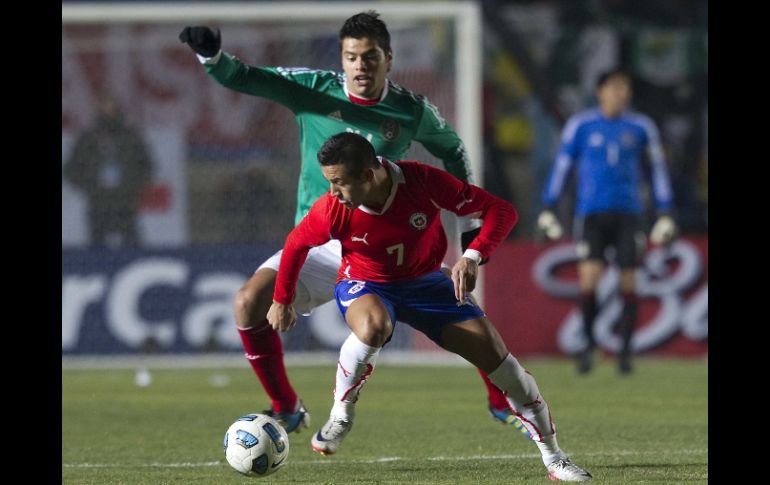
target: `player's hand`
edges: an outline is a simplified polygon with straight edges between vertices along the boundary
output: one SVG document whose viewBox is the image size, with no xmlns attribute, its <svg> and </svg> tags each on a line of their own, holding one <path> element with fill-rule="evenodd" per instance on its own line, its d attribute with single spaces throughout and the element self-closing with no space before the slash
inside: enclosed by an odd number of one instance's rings
<svg viewBox="0 0 770 485">
<path fill-rule="evenodd" d="M 653 226 L 650 235 L 650 240 L 654 245 L 668 244 L 673 240 L 677 232 L 677 227 L 675 221 L 669 215 L 664 215 L 659 217 Z"/>
<path fill-rule="evenodd" d="M 267 314 L 267 319 L 269 324 L 274 330 L 282 332 L 289 330 L 296 324 L 297 315 L 293 305 L 282 304 L 274 301 L 273 302 Z"/>
<path fill-rule="evenodd" d="M 562 237 L 563 233 L 561 225 L 553 212 L 549 210 L 543 210 L 540 214 L 537 220 L 537 230 L 551 240 L 556 240 Z"/>
<path fill-rule="evenodd" d="M 453 266 L 451 274 L 451 278 L 454 284 L 455 296 L 458 302 L 465 302 L 466 295 L 468 297 L 475 287 L 478 274 L 478 264 L 472 259 L 465 257 L 461 257 L 459 261 Z"/>
<path fill-rule="evenodd" d="M 183 29 L 179 35 L 180 41 L 189 45 L 193 51 L 202 56 L 208 58 L 213 57 L 221 50 L 221 35 L 219 29 L 215 31 L 205 26 L 188 26 Z"/>
<path fill-rule="evenodd" d="M 479 227 L 468 231 L 461 234 L 461 243 L 462 253 L 466 250 L 474 239 L 480 234 L 481 228 Z M 489 261 L 489 257 L 482 259 L 479 265 L 483 265 Z"/>
</svg>

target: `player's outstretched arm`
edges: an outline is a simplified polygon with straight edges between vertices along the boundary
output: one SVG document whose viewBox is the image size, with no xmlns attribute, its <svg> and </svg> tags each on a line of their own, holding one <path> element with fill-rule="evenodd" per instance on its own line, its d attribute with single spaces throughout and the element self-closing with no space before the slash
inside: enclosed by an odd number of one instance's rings
<svg viewBox="0 0 770 485">
<path fill-rule="evenodd" d="M 180 41 L 189 45 L 194 52 L 204 57 L 209 58 L 216 56 L 221 51 L 221 34 L 218 28 L 215 31 L 206 26 L 187 26 L 180 32 L 179 37 Z"/>
</svg>

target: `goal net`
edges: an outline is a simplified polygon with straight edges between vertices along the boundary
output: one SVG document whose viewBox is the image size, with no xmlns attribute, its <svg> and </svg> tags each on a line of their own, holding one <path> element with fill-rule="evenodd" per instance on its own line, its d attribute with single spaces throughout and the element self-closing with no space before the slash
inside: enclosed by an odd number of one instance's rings
<svg viewBox="0 0 770 485">
<path fill-rule="evenodd" d="M 479 11 L 472 2 L 406 4 L 345 2 L 263 2 L 248 4 L 102 4 L 62 4 L 62 149 L 63 353 L 99 353 L 102 344 L 107 352 L 131 352 L 143 349 L 190 351 L 208 347 L 231 349 L 239 348 L 230 313 L 232 295 L 259 263 L 279 248 L 293 225 L 299 164 L 298 128 L 290 111 L 274 102 L 228 90 L 208 76 L 190 49 L 177 39 L 184 25 L 207 25 L 221 28 L 224 50 L 253 65 L 341 70 L 337 34 L 345 18 L 370 8 L 378 11 L 391 32 L 394 63 L 389 78 L 417 93 L 426 95 L 463 139 L 471 159 L 474 182 L 482 184 L 480 131 L 481 61 Z M 147 151 L 143 170 L 101 166 L 93 153 L 103 148 L 105 135 L 96 133 L 90 145 L 85 140 L 108 99 L 112 101 Z M 334 348 L 334 338 L 319 337 L 310 324 L 293 337 L 293 349 Z M 405 157 L 440 166 L 439 162 L 416 142 Z M 100 199 L 99 184 L 126 188 L 115 200 Z M 123 294 L 122 278 L 132 278 L 144 291 Z M 86 168 L 73 169 L 77 157 L 89 159 L 94 172 L 89 180 Z M 123 141 L 113 143 L 116 153 L 137 152 Z M 153 261 L 169 271 L 153 277 Z M 406 335 L 402 347 L 416 346 L 415 339 Z M 444 218 L 452 232 L 452 218 Z"/>
</svg>

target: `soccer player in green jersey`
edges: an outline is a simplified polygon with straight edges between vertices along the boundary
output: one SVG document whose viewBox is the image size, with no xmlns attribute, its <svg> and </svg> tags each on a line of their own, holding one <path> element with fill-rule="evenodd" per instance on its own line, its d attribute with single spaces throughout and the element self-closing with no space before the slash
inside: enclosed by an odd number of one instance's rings
<svg viewBox="0 0 770 485">
<path fill-rule="evenodd" d="M 193 49 L 209 74 L 227 88 L 276 101 L 292 111 L 299 125 L 301 145 L 301 167 L 298 187 L 295 223 L 299 222 L 317 199 L 328 191 L 329 187 L 316 160 L 317 151 L 329 137 L 340 132 L 353 132 L 364 136 L 374 147 L 378 155 L 391 160 L 401 160 L 413 141 L 417 141 L 441 161 L 448 172 L 463 180 L 472 179 L 464 143 L 427 98 L 404 88 L 387 77 L 393 62 L 389 31 L 377 12 L 370 11 L 355 15 L 346 20 L 339 33 L 342 73 L 304 68 L 264 67 L 251 66 L 222 51 L 220 31 L 203 26 L 185 27 L 178 37 Z M 283 361 L 283 347 L 278 333 L 267 324 L 266 315 L 271 304 L 281 251 L 260 266 L 240 290 L 235 299 L 235 317 L 247 358 L 272 402 L 272 408 L 266 412 L 279 420 L 289 432 L 308 426 L 309 415 L 288 380 Z M 331 241 L 325 245 L 311 250 L 300 276 L 295 305 L 298 311 L 307 315 L 313 308 L 334 299 L 334 289 L 341 258 L 339 241 Z M 528 434 L 509 406 L 504 394 L 491 383 L 484 372 L 480 371 L 487 387 L 490 412 L 493 417 Z M 463 251 L 478 234 L 480 223 L 474 219 L 460 219 Z"/>
</svg>

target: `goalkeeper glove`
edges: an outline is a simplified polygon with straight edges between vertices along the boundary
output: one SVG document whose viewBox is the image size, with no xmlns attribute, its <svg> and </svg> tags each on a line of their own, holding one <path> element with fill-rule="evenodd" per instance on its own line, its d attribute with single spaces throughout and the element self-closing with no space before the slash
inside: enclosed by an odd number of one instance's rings
<svg viewBox="0 0 770 485">
<path fill-rule="evenodd" d="M 179 35 L 180 41 L 189 45 L 194 52 L 204 57 L 210 58 L 215 56 L 221 50 L 221 37 L 219 29 L 215 31 L 205 26 L 186 26 Z"/>
<path fill-rule="evenodd" d="M 481 228 L 479 227 L 466 232 L 461 233 L 461 244 L 462 252 L 465 252 L 474 239 L 479 235 Z M 488 262 L 489 258 L 482 258 L 482 259 L 479 265 L 482 265 Z"/>
<path fill-rule="evenodd" d="M 561 226 L 553 212 L 546 209 L 541 212 L 537 220 L 537 229 L 549 239 L 554 240 L 561 238 L 563 231 Z"/>
<path fill-rule="evenodd" d="M 657 245 L 670 243 L 676 235 L 677 231 L 676 223 L 674 221 L 669 215 L 662 215 L 657 220 L 653 226 L 650 235 L 650 240 L 653 244 Z"/>
</svg>

